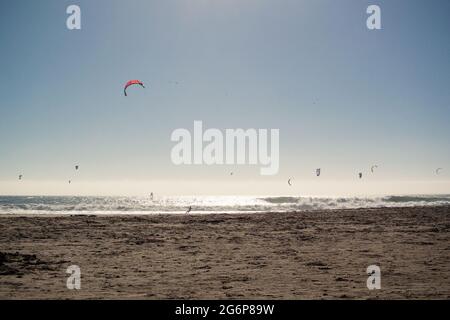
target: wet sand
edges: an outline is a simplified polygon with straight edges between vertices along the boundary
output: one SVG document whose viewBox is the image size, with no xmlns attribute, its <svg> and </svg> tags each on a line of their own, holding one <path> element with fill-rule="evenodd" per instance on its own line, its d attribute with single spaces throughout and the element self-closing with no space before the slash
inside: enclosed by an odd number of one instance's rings
<svg viewBox="0 0 450 320">
<path fill-rule="evenodd" d="M 22 216 L 0 216 L 0 299 L 114 299 L 118 298 L 133 299 L 325 299 L 333 298 L 350 299 L 450 299 L 450 206 L 438 207 L 390 208 L 307 212 L 303 213 L 234 215 L 80 216 L 50 217 Z M 366 286 L 366 267 L 376 264 L 381 267 L 381 290 L 368 290 Z M 81 290 L 70 290 L 66 288 L 67 268 L 70 264 L 81 267 Z"/>
</svg>

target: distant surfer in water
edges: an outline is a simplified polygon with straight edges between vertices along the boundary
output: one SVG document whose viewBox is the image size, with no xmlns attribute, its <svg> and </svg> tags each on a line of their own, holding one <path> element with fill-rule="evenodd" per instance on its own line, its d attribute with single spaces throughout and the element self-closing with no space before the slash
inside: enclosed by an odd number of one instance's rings
<svg viewBox="0 0 450 320">
<path fill-rule="evenodd" d="M 150 200 L 153 201 L 154 199 L 154 195 L 152 191 L 150 195 Z"/>
<path fill-rule="evenodd" d="M 192 206 L 189 206 L 189 207 L 186 212 L 186 214 L 189 214 L 191 212 L 192 208 Z"/>
</svg>

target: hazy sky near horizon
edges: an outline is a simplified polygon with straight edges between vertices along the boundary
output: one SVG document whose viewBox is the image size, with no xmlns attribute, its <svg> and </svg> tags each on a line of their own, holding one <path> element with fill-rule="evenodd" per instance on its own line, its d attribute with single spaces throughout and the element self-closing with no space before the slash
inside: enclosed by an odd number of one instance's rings
<svg viewBox="0 0 450 320">
<path fill-rule="evenodd" d="M 371 164 L 379 164 L 379 169 L 372 181 L 428 181 L 430 192 L 446 190 L 442 183 L 450 180 L 450 18 L 450 0 L 421 1 L 297 0 L 162 0 L 32 1 L 0 2 L 0 193 L 21 193 L 16 177 L 23 173 L 25 181 L 32 181 L 26 193 L 55 193 L 59 188 L 51 183 L 39 186 L 39 181 L 93 181 L 99 187 L 91 192 L 103 194 L 101 189 L 111 181 L 183 181 L 183 188 L 178 191 L 185 195 L 190 181 L 205 181 L 203 193 L 220 193 L 221 181 L 285 181 L 289 176 L 298 181 L 313 179 L 315 168 L 322 168 L 323 180 L 351 182 L 361 170 L 369 175 Z M 193 129 L 193 120 L 202 120 L 205 128 L 280 128 L 280 171 L 276 177 L 260 177 L 259 166 L 174 166 L 170 159 L 170 152 L 175 143 L 170 141 L 171 132 L 178 128 Z M 66 7 L 74 3 L 81 7 L 82 30 L 69 31 L 66 27 Z M 382 30 L 371 31 L 366 28 L 366 9 L 371 3 L 381 6 Z M 147 85 L 147 89 L 132 88 L 128 97 L 123 97 L 123 85 L 129 79 L 140 79 Z M 408 193 L 408 183 L 398 188 L 398 193 Z M 433 171 L 441 166 L 445 170 L 437 177 Z M 169 184 L 163 190 L 175 192 Z M 90 190 L 78 187 L 74 193 Z M 80 165 L 80 170 L 75 173 L 74 164 Z M 438 181 L 436 189 L 430 181 Z"/>
</svg>

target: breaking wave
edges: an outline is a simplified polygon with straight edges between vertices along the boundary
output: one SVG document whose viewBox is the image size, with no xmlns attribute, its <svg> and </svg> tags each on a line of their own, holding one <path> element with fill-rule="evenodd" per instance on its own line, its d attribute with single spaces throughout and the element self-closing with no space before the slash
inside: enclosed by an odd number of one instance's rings
<svg viewBox="0 0 450 320">
<path fill-rule="evenodd" d="M 34 196 L 30 197 L 18 196 L 0 196 L 0 214 L 137 214 L 184 213 L 188 207 L 192 207 L 192 213 L 241 213 L 264 212 L 283 212 L 343 209 L 393 207 L 428 206 L 450 205 L 450 195 L 391 195 L 380 197 L 286 197 L 219 196 L 163 197 L 152 199 L 144 197 L 66 197 Z"/>
</svg>

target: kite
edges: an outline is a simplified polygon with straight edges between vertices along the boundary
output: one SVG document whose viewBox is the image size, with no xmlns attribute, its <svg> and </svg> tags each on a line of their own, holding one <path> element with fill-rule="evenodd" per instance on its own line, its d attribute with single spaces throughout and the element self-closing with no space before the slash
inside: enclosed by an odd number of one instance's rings
<svg viewBox="0 0 450 320">
<path fill-rule="evenodd" d="M 144 84 L 141 81 L 137 80 L 131 80 L 127 82 L 124 88 L 124 95 L 127 96 L 127 88 L 133 85 L 139 85 L 143 88 L 145 88 Z"/>
</svg>

